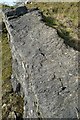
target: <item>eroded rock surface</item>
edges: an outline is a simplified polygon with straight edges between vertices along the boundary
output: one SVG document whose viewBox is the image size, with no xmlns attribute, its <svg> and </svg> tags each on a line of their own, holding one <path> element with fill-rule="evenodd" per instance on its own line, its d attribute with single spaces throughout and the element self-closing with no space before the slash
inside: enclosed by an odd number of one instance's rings
<svg viewBox="0 0 80 120">
<path fill-rule="evenodd" d="M 27 13 L 22 16 L 16 17 L 18 18 L 9 19 L 4 15 L 4 21 L 10 37 L 10 44 L 12 52 L 12 59 L 13 57 L 12 64 L 13 72 L 12 79 L 12 83 L 14 90 L 14 91 L 18 92 L 20 91 L 24 96 L 24 113 L 23 117 L 26 118 L 26 117 L 31 118 L 36 118 L 34 117 L 41 118 L 79 118 L 78 107 L 78 77 L 77 79 L 78 73 L 78 67 L 77 63 L 78 59 L 78 52 L 68 46 L 64 45 L 64 40 L 60 38 L 57 34 L 56 30 L 50 27 L 45 25 L 45 24 L 42 20 L 42 16 L 38 10 L 34 10 L 32 11 Z"/>
</svg>

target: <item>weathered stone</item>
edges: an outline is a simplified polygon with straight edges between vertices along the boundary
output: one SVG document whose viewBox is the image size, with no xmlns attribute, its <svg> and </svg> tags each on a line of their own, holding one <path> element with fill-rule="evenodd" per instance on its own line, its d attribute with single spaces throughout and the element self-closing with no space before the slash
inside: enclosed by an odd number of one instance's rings
<svg viewBox="0 0 80 120">
<path fill-rule="evenodd" d="M 78 73 L 78 67 L 77 63 L 78 57 L 78 51 L 77 51 L 70 47 L 65 44 L 63 39 L 60 38 L 57 34 L 56 30 L 50 27 L 45 25 L 46 24 L 42 21 L 42 17 L 39 11 L 40 10 L 34 10 L 30 12 L 25 14 L 24 15 L 13 19 L 7 20 L 4 14 L 4 21 L 7 29 L 10 36 L 10 44 L 12 52 L 12 65 L 13 73 L 12 82 L 14 90 L 15 91 L 19 90 L 24 93 L 24 118 L 34 118 L 38 117 L 45 118 L 76 118 L 78 117 L 78 113 L 76 108 L 78 108 L 78 77 L 77 79 Z M 21 85 L 19 89 L 18 90 L 17 85 L 19 84 Z"/>
<path fill-rule="evenodd" d="M 11 9 L 9 8 L 5 9 L 3 8 L 4 13 L 5 12 L 6 17 L 10 17 L 9 18 L 12 16 L 15 17 L 19 17 L 19 16 L 27 13 L 28 11 L 26 7 L 27 6 L 21 6 L 15 9 Z"/>
</svg>

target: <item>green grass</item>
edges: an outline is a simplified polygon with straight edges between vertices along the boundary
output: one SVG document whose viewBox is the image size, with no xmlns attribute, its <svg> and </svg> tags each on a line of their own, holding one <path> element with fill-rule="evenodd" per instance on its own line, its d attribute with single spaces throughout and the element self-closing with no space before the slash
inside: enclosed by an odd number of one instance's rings
<svg viewBox="0 0 80 120">
<path fill-rule="evenodd" d="M 75 48 L 76 49 L 80 50 L 80 48 L 77 47 L 80 46 L 76 43 L 79 43 L 80 45 L 80 42 L 78 36 L 78 3 L 74 2 L 73 4 L 73 2 L 69 3 L 68 2 L 64 3 L 66 2 L 60 3 L 62 2 L 58 3 L 60 2 L 56 3 L 36 3 L 34 2 L 31 4 L 26 5 L 29 9 L 35 7 L 37 7 L 42 12 L 43 16 L 43 20 L 45 23 L 47 25 L 56 29 L 59 36 L 63 38 L 65 43 L 70 46 Z"/>
<path fill-rule="evenodd" d="M 0 4 L 0 9 L 2 9 L 2 4 Z"/>
<path fill-rule="evenodd" d="M 10 8 L 14 9 L 16 7 L 14 6 L 10 6 L 6 4 L 2 4 L 1 3 L 0 8 Z"/>
<path fill-rule="evenodd" d="M 2 108 L 2 120 L 6 120 L 6 119 L 8 116 L 10 112 L 14 111 L 19 114 L 20 117 L 22 117 L 23 113 L 23 97 L 22 97 L 19 95 L 13 92 L 13 91 L 10 79 L 11 79 L 12 69 L 12 62 L 11 64 L 12 59 L 11 52 L 7 36 L 7 32 L 3 23 L 3 30 L 2 37 L 0 34 L 0 39 L 2 42 L 2 105 L 6 104 L 6 106 Z"/>
<path fill-rule="evenodd" d="M 6 33 L 5 32 L 2 36 L 2 79 L 5 80 L 10 78 L 12 72 L 11 63 L 11 54 L 9 44 L 8 42 Z"/>
</svg>

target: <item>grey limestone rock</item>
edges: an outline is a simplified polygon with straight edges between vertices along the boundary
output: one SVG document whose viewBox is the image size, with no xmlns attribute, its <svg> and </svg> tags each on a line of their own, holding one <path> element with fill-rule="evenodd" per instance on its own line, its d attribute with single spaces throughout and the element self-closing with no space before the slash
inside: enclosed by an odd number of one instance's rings
<svg viewBox="0 0 80 120">
<path fill-rule="evenodd" d="M 27 10 L 26 6 L 20 6 L 20 7 L 13 9 L 9 8 L 5 9 L 4 7 L 2 11 L 6 14 L 4 15 L 8 18 L 11 18 L 13 16 L 14 17 L 18 17 L 27 13 L 28 12 L 28 8 Z"/>
<path fill-rule="evenodd" d="M 78 112 L 76 108 L 78 108 L 78 51 L 77 51 L 70 47 L 66 47 L 66 44 L 65 44 L 63 39 L 59 37 L 55 29 L 45 25 L 46 24 L 42 21 L 42 17 L 39 11 L 40 10 L 34 10 L 24 14 L 25 15 L 13 19 L 7 20 L 4 14 L 4 21 L 7 29 L 10 36 L 10 43 L 12 54 L 12 60 L 13 78 L 16 78 L 12 80 L 14 90 L 18 89 L 17 88 L 17 84 L 19 83 L 21 85 L 19 90 L 23 92 L 24 94 L 24 113 L 23 117 L 26 118 L 75 118 L 79 117 Z"/>
</svg>

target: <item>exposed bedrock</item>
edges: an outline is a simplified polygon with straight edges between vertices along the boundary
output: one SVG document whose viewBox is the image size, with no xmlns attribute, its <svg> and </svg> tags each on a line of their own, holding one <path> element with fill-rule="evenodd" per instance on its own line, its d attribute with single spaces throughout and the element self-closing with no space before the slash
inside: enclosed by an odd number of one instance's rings
<svg viewBox="0 0 80 120">
<path fill-rule="evenodd" d="M 58 36 L 56 30 L 50 27 L 45 25 L 45 24 L 42 20 L 42 16 L 38 10 L 34 10 L 32 11 L 27 13 L 21 16 L 21 15 L 17 17 L 16 18 L 11 16 L 11 19 L 9 19 L 4 15 L 3 19 L 4 21 L 9 34 L 11 50 L 12 52 L 12 67 L 13 71 L 12 78 L 12 84 L 15 92 L 19 92 L 20 91 L 24 96 L 24 113 L 23 117 L 26 118 L 75 118 L 79 118 L 78 107 L 78 51 L 77 51 L 70 47 L 65 44 L 64 45 L 64 40 Z"/>
</svg>

